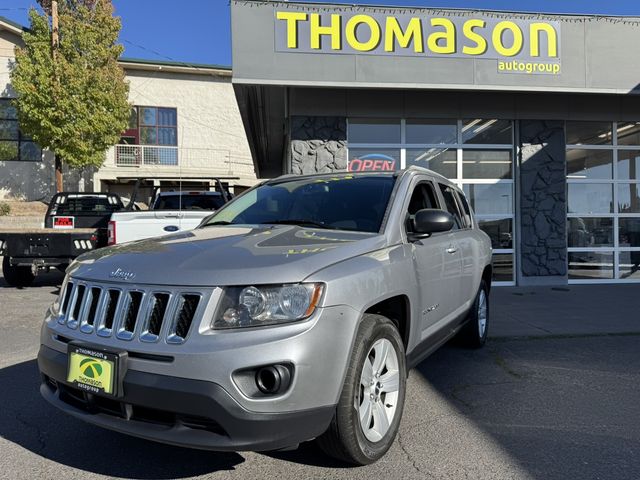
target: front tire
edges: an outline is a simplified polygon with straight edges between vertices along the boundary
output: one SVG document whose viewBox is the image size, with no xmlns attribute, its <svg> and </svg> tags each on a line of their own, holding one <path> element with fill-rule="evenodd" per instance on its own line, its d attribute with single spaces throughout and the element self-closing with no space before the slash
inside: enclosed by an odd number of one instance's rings
<svg viewBox="0 0 640 480">
<path fill-rule="evenodd" d="M 31 285 L 34 281 L 35 277 L 31 271 L 30 267 L 20 266 L 15 266 L 10 264 L 9 256 L 4 256 L 3 261 L 3 275 L 6 282 L 13 287 L 26 287 Z"/>
<path fill-rule="evenodd" d="M 464 345 L 469 348 L 481 348 L 486 343 L 489 327 L 489 290 L 486 282 L 482 280 L 479 288 L 467 322 L 459 333 L 459 338 Z"/>
<path fill-rule="evenodd" d="M 342 392 L 332 421 L 328 429 L 317 441 L 320 447 L 330 456 L 354 465 L 365 465 L 375 462 L 385 454 L 392 444 L 398 431 L 404 405 L 406 382 L 406 369 L 404 345 L 396 327 L 389 319 L 380 315 L 365 314 L 357 333 Z"/>
</svg>

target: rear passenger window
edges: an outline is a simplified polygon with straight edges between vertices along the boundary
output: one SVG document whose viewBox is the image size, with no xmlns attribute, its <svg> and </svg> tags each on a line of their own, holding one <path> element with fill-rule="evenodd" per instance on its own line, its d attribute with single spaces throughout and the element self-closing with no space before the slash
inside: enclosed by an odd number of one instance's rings
<svg viewBox="0 0 640 480">
<path fill-rule="evenodd" d="M 464 223 L 455 198 L 455 191 L 450 187 L 443 184 L 439 184 L 440 189 L 442 193 L 445 203 L 445 209 L 453 216 L 455 221 L 454 225 L 453 230 L 457 230 L 463 228 Z"/>
<path fill-rule="evenodd" d="M 464 227 L 467 228 L 472 228 L 473 223 L 469 205 L 464 195 L 459 192 L 455 192 L 459 202 L 462 208 L 461 209 L 463 217 Z"/>
</svg>

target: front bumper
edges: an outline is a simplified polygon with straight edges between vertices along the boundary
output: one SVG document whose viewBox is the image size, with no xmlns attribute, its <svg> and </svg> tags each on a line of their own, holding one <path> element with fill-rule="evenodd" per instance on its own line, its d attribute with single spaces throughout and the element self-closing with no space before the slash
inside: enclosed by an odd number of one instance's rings
<svg viewBox="0 0 640 480">
<path fill-rule="evenodd" d="M 334 412 L 334 406 L 317 407 L 312 409 L 273 413 L 258 413 L 250 411 L 243 407 L 219 384 L 208 381 L 189 379 L 131 370 L 127 371 L 123 381 L 124 395 L 118 398 L 108 398 L 83 392 L 66 383 L 67 354 L 42 345 L 38 357 L 38 365 L 43 377 L 40 391 L 44 398 L 58 408 L 80 419 L 105 428 L 147 439 L 179 446 L 211 450 L 230 451 L 252 450 L 257 451 L 281 449 L 317 437 L 327 429 Z"/>
</svg>

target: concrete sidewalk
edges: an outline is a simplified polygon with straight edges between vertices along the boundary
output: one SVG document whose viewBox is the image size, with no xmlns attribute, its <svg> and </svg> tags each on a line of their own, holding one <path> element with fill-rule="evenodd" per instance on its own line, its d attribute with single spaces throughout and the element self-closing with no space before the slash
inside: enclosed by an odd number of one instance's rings
<svg viewBox="0 0 640 480">
<path fill-rule="evenodd" d="M 616 285 L 571 285 L 564 287 L 493 287 L 491 293 L 491 323 L 489 333 L 490 337 L 517 337 L 567 335 L 589 335 L 635 333 L 640 333 L 640 284 L 620 284 Z"/>
</svg>

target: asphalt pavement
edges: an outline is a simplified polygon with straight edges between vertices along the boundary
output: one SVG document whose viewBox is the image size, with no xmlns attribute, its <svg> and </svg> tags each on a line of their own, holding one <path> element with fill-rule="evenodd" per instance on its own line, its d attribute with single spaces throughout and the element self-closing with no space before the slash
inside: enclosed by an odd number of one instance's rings
<svg viewBox="0 0 640 480">
<path fill-rule="evenodd" d="M 37 279 L 36 286 L 26 289 L 11 289 L 0 279 L 0 479 L 66 478 L 130 478 L 145 479 L 194 478 L 237 479 L 363 478 L 418 479 L 640 479 L 640 285 L 605 286 L 574 286 L 558 289 L 495 288 L 492 294 L 491 338 L 484 349 L 472 351 L 452 345 L 445 346 L 411 372 L 400 434 L 390 451 L 378 464 L 351 469 L 324 456 L 312 443 L 304 444 L 296 451 L 267 453 L 213 453 L 170 447 L 107 431 L 81 422 L 56 411 L 39 397 L 36 357 L 41 316 L 58 292 L 61 275 L 51 274 Z"/>
</svg>

